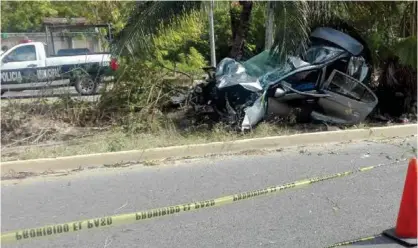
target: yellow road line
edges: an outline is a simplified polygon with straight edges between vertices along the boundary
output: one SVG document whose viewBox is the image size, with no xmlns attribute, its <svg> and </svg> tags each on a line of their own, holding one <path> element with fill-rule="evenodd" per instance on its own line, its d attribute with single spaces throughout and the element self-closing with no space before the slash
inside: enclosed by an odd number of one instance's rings
<svg viewBox="0 0 418 248">
<path fill-rule="evenodd" d="M 20 242 L 25 240 L 29 240 L 42 237 L 51 237 L 66 233 L 73 233 L 90 230 L 98 229 L 106 227 L 112 227 L 118 225 L 132 223 L 140 221 L 153 219 L 176 214 L 183 212 L 187 212 L 221 206 L 256 197 L 268 195 L 288 189 L 295 188 L 337 178 L 345 177 L 352 174 L 369 171 L 380 167 L 398 163 L 402 160 L 390 163 L 358 168 L 359 169 L 324 176 L 311 178 L 281 185 L 269 187 L 262 189 L 239 193 L 214 199 L 188 203 L 172 206 L 153 209 L 139 212 L 115 215 L 101 217 L 97 218 L 81 220 L 59 224 L 17 230 L 1 234 L 1 243 L 5 243 Z"/>
</svg>

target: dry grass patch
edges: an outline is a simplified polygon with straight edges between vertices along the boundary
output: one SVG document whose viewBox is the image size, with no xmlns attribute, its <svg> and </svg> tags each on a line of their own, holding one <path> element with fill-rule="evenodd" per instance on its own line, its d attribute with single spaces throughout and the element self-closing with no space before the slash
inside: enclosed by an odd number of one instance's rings
<svg viewBox="0 0 418 248">
<path fill-rule="evenodd" d="M 186 113 L 178 112 L 166 114 L 156 110 L 146 110 L 118 116 L 117 112 L 98 117 L 101 113 L 93 108 L 98 107 L 96 102 L 83 102 L 65 99 L 56 99 L 52 101 L 41 100 L 27 101 L 15 100 L 1 105 L 1 134 L 2 154 L 1 161 L 22 160 L 97 153 L 110 152 L 182 145 L 201 144 L 211 142 L 233 141 L 243 139 L 295 134 L 300 133 L 337 130 L 340 128 L 327 126 L 323 124 L 291 124 L 281 121 L 260 123 L 254 130 L 244 134 L 231 131 L 225 126 L 218 124 L 210 128 L 204 125 L 200 126 L 194 126 L 188 122 Z M 372 124 L 367 123 L 356 125 L 354 128 L 364 128 Z"/>
</svg>

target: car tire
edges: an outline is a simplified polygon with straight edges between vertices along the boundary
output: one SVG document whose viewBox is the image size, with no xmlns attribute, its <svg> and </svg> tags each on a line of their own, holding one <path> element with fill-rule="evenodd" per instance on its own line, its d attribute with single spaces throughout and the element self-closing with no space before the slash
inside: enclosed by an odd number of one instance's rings
<svg viewBox="0 0 418 248">
<path fill-rule="evenodd" d="M 84 76 L 86 77 L 79 78 L 75 83 L 75 88 L 78 93 L 82 95 L 92 95 L 96 93 L 97 91 L 98 85 L 98 81 L 96 80 L 94 80 L 94 78 L 90 76 Z"/>
</svg>

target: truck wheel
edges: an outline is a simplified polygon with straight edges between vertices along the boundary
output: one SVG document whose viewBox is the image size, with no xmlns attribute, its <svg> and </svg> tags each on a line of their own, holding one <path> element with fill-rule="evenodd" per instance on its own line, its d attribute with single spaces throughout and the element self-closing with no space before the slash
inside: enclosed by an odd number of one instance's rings
<svg viewBox="0 0 418 248">
<path fill-rule="evenodd" d="M 75 88 L 78 93 L 82 95 L 91 95 L 96 93 L 97 91 L 98 86 L 98 82 L 94 80 L 91 76 L 87 76 L 77 80 L 75 83 Z"/>
</svg>

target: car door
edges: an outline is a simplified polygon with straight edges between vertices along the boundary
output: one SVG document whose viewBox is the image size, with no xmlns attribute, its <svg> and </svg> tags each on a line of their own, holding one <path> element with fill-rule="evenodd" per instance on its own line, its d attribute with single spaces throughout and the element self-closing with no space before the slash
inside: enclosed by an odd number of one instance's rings
<svg viewBox="0 0 418 248">
<path fill-rule="evenodd" d="M 37 82 L 37 69 L 42 66 L 42 62 L 37 53 L 36 48 L 34 44 L 28 44 L 26 45 L 21 45 L 11 49 L 5 53 L 2 59 L 1 64 L 1 80 L 2 88 L 10 88 L 3 86 L 8 85 L 12 88 L 17 88 L 13 86 L 21 87 L 23 83 L 24 84 L 28 84 L 32 83 Z"/>
<path fill-rule="evenodd" d="M 372 111 L 376 107 L 378 100 L 375 94 L 366 85 L 344 73 L 335 69 L 324 84 L 323 92 L 329 95 L 329 97 L 319 99 L 318 103 L 320 111 L 313 114 L 313 118 L 343 124 L 354 124 L 363 121 Z"/>
</svg>

